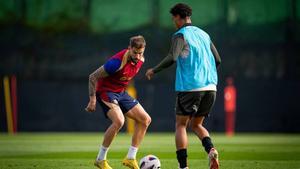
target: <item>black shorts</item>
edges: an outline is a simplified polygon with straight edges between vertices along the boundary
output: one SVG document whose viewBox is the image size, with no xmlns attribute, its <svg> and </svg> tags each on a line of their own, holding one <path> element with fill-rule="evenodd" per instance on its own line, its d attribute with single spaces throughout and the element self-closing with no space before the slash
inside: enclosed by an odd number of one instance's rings
<svg viewBox="0 0 300 169">
<path fill-rule="evenodd" d="M 208 116 L 214 104 L 216 97 L 216 91 L 196 91 L 192 92 L 179 92 L 177 93 L 175 109 L 176 115 L 193 116 Z"/>
</svg>

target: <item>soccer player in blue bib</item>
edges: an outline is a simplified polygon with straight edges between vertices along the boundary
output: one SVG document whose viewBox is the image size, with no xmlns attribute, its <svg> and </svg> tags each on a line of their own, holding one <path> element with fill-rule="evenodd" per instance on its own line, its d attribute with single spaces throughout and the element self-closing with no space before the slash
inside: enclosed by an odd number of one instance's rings
<svg viewBox="0 0 300 169">
<path fill-rule="evenodd" d="M 146 75 L 149 80 L 153 77 L 154 74 L 170 66 L 175 62 L 177 63 L 175 89 L 177 93 L 176 104 L 176 132 L 175 136 L 177 152 L 176 153 L 180 169 L 187 169 L 187 136 L 186 129 L 189 125 L 202 142 L 205 150 L 208 154 L 210 169 L 219 169 L 218 153 L 213 144 L 208 132 L 203 125 L 203 121 L 208 115 L 215 101 L 216 96 L 217 76 L 217 68 L 221 62 L 220 57 L 208 34 L 199 28 L 192 25 L 191 19 L 192 11 L 191 7 L 183 3 L 179 3 L 172 7 L 170 11 L 174 23 L 177 29 L 172 38 L 171 48 L 167 56 L 157 65 L 153 68 L 147 70 Z"/>
</svg>

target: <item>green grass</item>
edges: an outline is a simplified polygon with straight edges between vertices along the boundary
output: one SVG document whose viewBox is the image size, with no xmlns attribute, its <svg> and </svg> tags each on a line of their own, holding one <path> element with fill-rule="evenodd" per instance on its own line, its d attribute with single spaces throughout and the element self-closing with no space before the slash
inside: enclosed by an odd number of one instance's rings
<svg viewBox="0 0 300 169">
<path fill-rule="evenodd" d="M 0 134 L 0 169 L 82 169 L 93 168 L 93 162 L 98 151 L 98 148 L 102 140 L 102 134 L 96 133 L 21 133 L 16 135 Z M 220 154 L 221 169 L 300 169 L 300 135 L 270 134 L 239 134 L 231 138 L 226 137 L 221 134 L 212 134 L 214 143 Z M 150 154 L 154 154 L 160 158 L 162 165 L 162 169 L 177 169 L 177 163 L 175 153 L 174 137 L 172 133 L 156 134 L 158 133 L 149 133 L 145 138 L 139 150 L 138 157 L 139 159 L 145 155 Z M 125 134 L 119 134 L 114 141 L 109 151 L 108 158 L 113 168 L 118 169 L 124 168 L 120 162 L 126 154 L 130 143 L 130 136 Z M 189 135 L 188 160 L 190 169 L 203 169 L 207 168 L 207 157 L 198 139 L 193 135 Z"/>
</svg>

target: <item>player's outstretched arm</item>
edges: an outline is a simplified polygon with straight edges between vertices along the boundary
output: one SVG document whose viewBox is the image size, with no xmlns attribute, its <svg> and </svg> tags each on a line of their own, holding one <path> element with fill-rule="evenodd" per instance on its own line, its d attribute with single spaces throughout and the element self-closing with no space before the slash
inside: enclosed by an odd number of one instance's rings
<svg viewBox="0 0 300 169">
<path fill-rule="evenodd" d="M 109 74 L 105 71 L 104 66 L 102 66 L 99 68 L 91 74 L 89 76 L 89 94 L 90 100 L 86 108 L 84 109 L 88 112 L 94 112 L 96 109 L 96 85 L 97 81 L 101 78 L 107 77 L 108 75 Z"/>
<path fill-rule="evenodd" d="M 169 67 L 175 63 L 178 57 L 182 51 L 184 47 L 185 42 L 182 34 L 179 34 L 175 36 L 172 38 L 171 44 L 171 47 L 167 56 L 157 65 L 153 68 L 147 70 L 146 75 L 149 81 L 154 75 L 154 74 L 160 72 L 160 71 Z"/>
</svg>

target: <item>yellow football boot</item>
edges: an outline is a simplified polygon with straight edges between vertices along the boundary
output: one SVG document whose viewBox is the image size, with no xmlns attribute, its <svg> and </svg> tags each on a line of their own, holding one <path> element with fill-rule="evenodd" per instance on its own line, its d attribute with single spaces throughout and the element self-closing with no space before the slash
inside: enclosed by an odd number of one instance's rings
<svg viewBox="0 0 300 169">
<path fill-rule="evenodd" d="M 125 158 L 122 162 L 123 165 L 131 169 L 140 169 L 138 165 L 138 163 L 136 159 L 129 159 Z"/>
<path fill-rule="evenodd" d="M 96 160 L 94 163 L 94 165 L 100 169 L 112 169 L 111 165 L 110 167 L 107 160 Z"/>
</svg>

